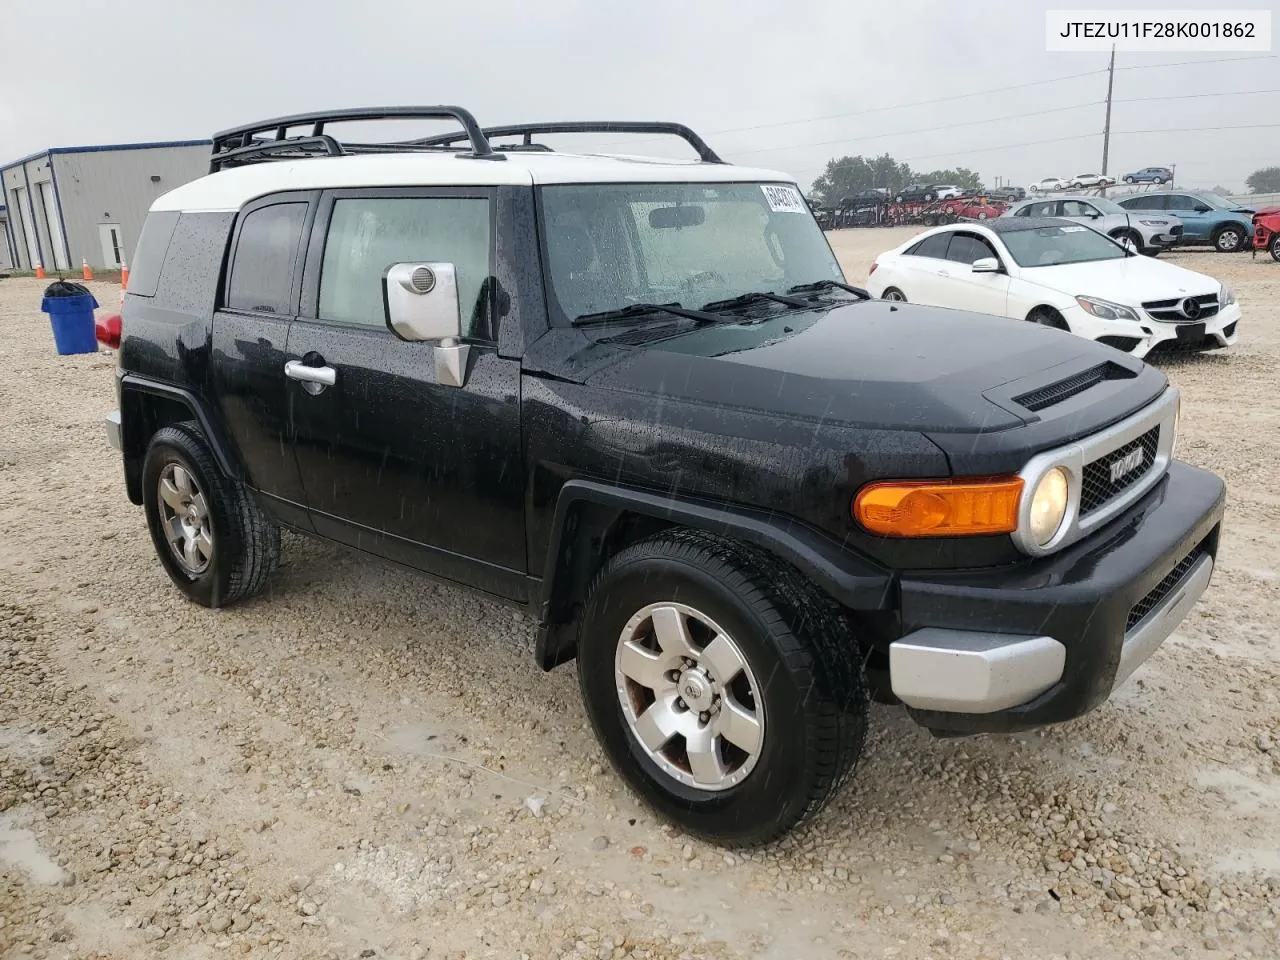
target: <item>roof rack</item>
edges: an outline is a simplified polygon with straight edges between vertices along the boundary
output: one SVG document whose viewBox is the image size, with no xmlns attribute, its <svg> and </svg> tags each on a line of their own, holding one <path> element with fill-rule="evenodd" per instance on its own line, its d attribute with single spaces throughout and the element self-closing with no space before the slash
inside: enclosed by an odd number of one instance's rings
<svg viewBox="0 0 1280 960">
<path fill-rule="evenodd" d="M 672 122 L 590 121 L 564 121 L 556 122 L 519 124 L 483 128 L 478 132 L 488 139 L 510 136 L 523 136 L 523 144 L 495 147 L 498 151 L 515 149 L 547 151 L 551 148 L 533 142 L 534 135 L 557 133 L 614 133 L 669 134 L 685 140 L 696 152 L 703 163 L 726 164 L 700 136 L 687 126 Z M 416 145 L 432 147 L 446 147 L 473 136 L 469 129 L 451 134 L 427 138 L 412 142 Z"/>
<path fill-rule="evenodd" d="M 214 134 L 210 164 L 211 174 L 230 167 L 276 159 L 295 159 L 317 155 L 336 156 L 360 153 L 395 152 L 418 148 L 440 149 L 467 139 L 472 151 L 458 155 L 475 159 L 504 160 L 504 156 L 493 149 L 474 116 L 461 106 L 439 105 L 361 108 L 300 114 L 272 119 L 229 129 Z M 400 144 L 375 144 L 343 143 L 325 132 L 326 124 L 353 121 L 377 121 L 389 119 L 453 119 L 462 125 L 463 130 L 439 145 L 431 139 Z M 289 136 L 289 129 L 308 125 L 312 128 L 307 135 Z"/>
</svg>

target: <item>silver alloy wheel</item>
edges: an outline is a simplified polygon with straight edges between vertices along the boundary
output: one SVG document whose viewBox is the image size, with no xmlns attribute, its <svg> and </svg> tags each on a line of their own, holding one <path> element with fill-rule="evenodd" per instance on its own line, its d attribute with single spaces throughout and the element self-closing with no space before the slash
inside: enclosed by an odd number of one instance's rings
<svg viewBox="0 0 1280 960">
<path fill-rule="evenodd" d="M 666 602 L 647 605 L 630 618 L 620 635 L 615 656 L 615 684 L 622 712 L 633 735 L 652 761 L 669 776 L 686 786 L 717 793 L 741 783 L 753 771 L 764 746 L 765 721 L 760 689 L 745 657 L 733 639 L 706 615 L 682 603 Z"/>
<path fill-rule="evenodd" d="M 1217 238 L 1216 245 L 1219 250 L 1223 252 L 1233 252 L 1239 247 L 1242 238 L 1240 232 L 1234 228 L 1226 228 L 1219 233 Z"/>
<path fill-rule="evenodd" d="M 896 290 L 888 290 L 884 295 L 882 299 L 887 301 L 900 302 L 905 302 L 905 298 L 903 294 Z"/>
<path fill-rule="evenodd" d="M 162 469 L 158 483 L 158 507 L 161 525 L 172 553 L 185 572 L 192 576 L 198 576 L 208 569 L 214 554 L 213 532 L 206 499 L 189 470 L 180 464 L 171 462 Z"/>
</svg>

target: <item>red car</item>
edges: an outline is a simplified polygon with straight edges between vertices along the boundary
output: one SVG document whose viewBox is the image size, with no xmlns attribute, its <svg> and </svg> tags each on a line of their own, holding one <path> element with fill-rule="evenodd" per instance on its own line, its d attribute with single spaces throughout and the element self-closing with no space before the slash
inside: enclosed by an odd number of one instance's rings
<svg viewBox="0 0 1280 960">
<path fill-rule="evenodd" d="M 944 204 L 943 210 L 954 217 L 978 220 L 994 219 L 1000 216 L 1005 208 L 980 197 L 958 198 Z"/>
<path fill-rule="evenodd" d="M 1255 257 L 1258 250 L 1268 250 L 1275 261 L 1280 261 L 1280 206 L 1264 208 L 1254 213 L 1252 219 L 1254 229 L 1253 234 L 1253 248 Z"/>
</svg>

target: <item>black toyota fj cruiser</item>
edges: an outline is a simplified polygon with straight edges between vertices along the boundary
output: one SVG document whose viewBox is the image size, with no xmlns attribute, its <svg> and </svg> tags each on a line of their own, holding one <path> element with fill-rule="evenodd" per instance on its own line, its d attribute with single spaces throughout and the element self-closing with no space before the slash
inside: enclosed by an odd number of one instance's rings
<svg viewBox="0 0 1280 960">
<path fill-rule="evenodd" d="M 185 596 L 208 607 L 230 604 L 260 590 L 278 561 L 280 525 L 332 540 L 512 602 L 540 623 L 536 657 L 545 670 L 575 658 L 588 714 L 616 768 L 656 809 L 688 830 L 728 843 L 764 842 L 820 809 L 860 756 L 870 697 L 901 704 L 938 735 L 1007 731 L 1071 719 L 1099 705 L 1176 627 L 1210 581 L 1225 496 L 1219 477 L 1173 459 L 1179 396 L 1159 371 L 1112 349 L 1030 323 L 874 300 L 848 283 L 792 179 L 724 164 L 693 132 L 676 124 L 560 123 L 481 129 L 465 109 L 437 107 L 347 111 L 276 119 L 215 135 L 211 175 L 171 191 L 153 205 L 135 255 L 118 346 L 118 409 L 107 419 L 132 503 L 142 505 L 160 562 Z M 675 133 L 699 153 L 696 163 L 554 152 L 541 141 L 553 133 Z M 387 118 L 449 118 L 459 132 L 388 145 L 338 139 L 334 125 Z"/>
</svg>

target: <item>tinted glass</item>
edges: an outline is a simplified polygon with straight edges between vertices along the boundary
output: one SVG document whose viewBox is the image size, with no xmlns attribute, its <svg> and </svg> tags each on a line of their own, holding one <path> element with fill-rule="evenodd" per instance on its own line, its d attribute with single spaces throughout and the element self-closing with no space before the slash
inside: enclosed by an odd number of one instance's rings
<svg viewBox="0 0 1280 960">
<path fill-rule="evenodd" d="M 145 221 L 136 251 L 129 261 L 130 269 L 128 293 L 149 297 L 155 295 L 162 268 L 180 213 L 167 211 L 149 213 Z"/>
<path fill-rule="evenodd" d="M 1202 194 L 1199 198 L 1206 204 L 1214 208 L 1228 210 L 1233 209 L 1237 206 L 1225 198 L 1215 194 Z"/>
<path fill-rule="evenodd" d="M 1126 251 L 1110 239 L 1084 225 L 1071 224 L 1060 226 L 1049 226 L 1028 230 L 1006 232 L 1002 236 L 1003 243 L 1015 261 L 1023 268 L 1116 259 L 1127 256 Z"/>
<path fill-rule="evenodd" d="M 689 308 L 754 292 L 782 292 L 801 284 L 844 279 L 825 236 L 793 185 L 750 183 L 656 183 L 648 184 L 578 184 L 542 187 L 543 229 L 551 291 L 564 319 L 623 308 L 631 303 L 679 303 Z"/>
<path fill-rule="evenodd" d="M 971 264 L 979 259 L 993 257 L 995 253 L 986 242 L 976 236 L 965 234 L 954 234 L 946 253 L 946 259 L 960 263 Z"/>
<path fill-rule="evenodd" d="M 1125 209 L 1132 210 L 1161 210 L 1166 209 L 1165 204 L 1166 197 L 1163 195 L 1145 195 L 1126 199 L 1120 203 Z"/>
<path fill-rule="evenodd" d="M 319 319 L 384 327 L 383 276 L 388 267 L 401 262 L 445 262 L 454 264 L 463 334 L 469 337 L 487 328 L 483 312 L 487 308 L 480 292 L 490 274 L 490 202 L 483 198 L 416 198 L 339 199 L 335 202 L 326 241 L 320 285 L 318 313 Z"/>
<path fill-rule="evenodd" d="M 289 202 L 257 208 L 245 216 L 240 232 L 228 286 L 227 307 L 232 309 L 288 315 L 295 262 L 307 207 L 305 202 Z"/>
<path fill-rule="evenodd" d="M 926 238 L 910 251 L 913 255 L 940 259 L 945 259 L 948 245 L 951 238 L 951 233 L 940 233 Z"/>
<path fill-rule="evenodd" d="M 1183 195 L 1167 195 L 1167 209 L 1175 211 L 1193 211 L 1197 203 L 1190 197 Z"/>
<path fill-rule="evenodd" d="M 1032 217 L 1051 217 L 1057 215 L 1058 201 L 1044 201 L 1042 202 L 1028 204 L 1020 215 Z"/>
</svg>

